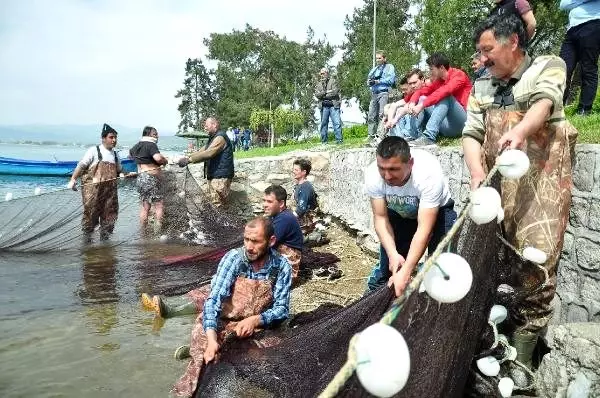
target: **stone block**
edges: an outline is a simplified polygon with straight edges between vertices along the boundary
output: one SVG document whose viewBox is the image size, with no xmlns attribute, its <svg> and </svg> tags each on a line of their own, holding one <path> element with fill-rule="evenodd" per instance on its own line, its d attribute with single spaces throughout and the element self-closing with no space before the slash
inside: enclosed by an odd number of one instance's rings
<svg viewBox="0 0 600 398">
<path fill-rule="evenodd" d="M 566 230 L 564 237 L 564 242 L 563 246 L 562 253 L 564 256 L 569 257 L 569 256 L 572 252 L 574 242 L 574 238 L 573 234 L 567 231 Z"/>
<path fill-rule="evenodd" d="M 600 247 L 597 242 L 595 242 L 586 238 L 578 238 L 576 242 L 575 250 L 577 263 L 582 269 L 590 271 L 600 271 Z"/>
<path fill-rule="evenodd" d="M 587 275 L 581 275 L 580 294 L 582 301 L 591 303 L 595 301 L 600 303 L 600 283 L 598 280 L 591 277 Z"/>
<path fill-rule="evenodd" d="M 595 231 L 600 231 L 600 198 L 591 198 L 591 202 L 590 207 L 588 223 L 589 228 Z"/>
<path fill-rule="evenodd" d="M 560 292 L 561 294 L 568 293 L 574 295 L 575 297 L 579 296 L 580 286 L 581 286 L 580 273 L 578 269 L 569 261 L 561 259 L 559 263 L 557 279 L 557 292 Z"/>
<path fill-rule="evenodd" d="M 589 316 L 587 309 L 585 307 L 572 303 L 568 305 L 566 317 L 567 323 L 588 322 Z"/>
<path fill-rule="evenodd" d="M 594 180 L 596 153 L 592 152 L 578 152 L 576 155 L 576 163 L 573 172 L 573 182 L 576 189 L 586 192 L 591 192 L 594 185 Z"/>
<path fill-rule="evenodd" d="M 283 185 L 291 182 L 292 178 L 290 174 L 276 173 L 271 173 L 273 174 L 269 174 L 266 178 L 266 181 L 272 184 L 279 185 Z"/>
<path fill-rule="evenodd" d="M 261 181 L 251 184 L 251 187 L 256 191 L 259 193 L 263 193 L 266 188 L 271 185 L 271 184 L 264 181 Z"/>
<path fill-rule="evenodd" d="M 583 227 L 587 227 L 588 223 L 588 218 L 590 206 L 589 205 L 589 201 L 587 198 L 577 197 L 574 196 L 572 199 L 572 204 L 570 210 L 569 221 L 571 226 L 575 228 Z"/>
</svg>

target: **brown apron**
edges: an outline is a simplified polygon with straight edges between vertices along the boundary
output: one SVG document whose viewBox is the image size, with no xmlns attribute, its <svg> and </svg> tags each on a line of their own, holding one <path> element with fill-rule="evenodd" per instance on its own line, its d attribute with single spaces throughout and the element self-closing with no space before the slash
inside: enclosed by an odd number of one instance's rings
<svg viewBox="0 0 600 398">
<path fill-rule="evenodd" d="M 82 230 L 86 233 L 92 233 L 96 227 L 99 223 L 101 227 L 101 233 L 112 233 L 118 216 L 119 204 L 118 205 L 117 182 L 116 177 L 118 176 L 116 164 L 104 161 L 99 161 L 82 175 L 82 188 L 81 188 L 83 204 Z"/>
<path fill-rule="evenodd" d="M 273 301 L 271 280 L 257 280 L 239 276 L 236 280 L 230 297 L 223 303 L 218 330 L 218 340 L 221 346 L 226 339 L 235 334 L 234 330 L 238 322 L 251 316 L 258 315 L 270 307 Z M 195 303 L 200 312 L 193 327 L 191 336 L 190 353 L 191 359 L 185 373 L 174 386 L 171 391 L 174 395 L 184 397 L 192 397 L 197 387 L 198 380 L 204 366 L 204 352 L 208 341 L 203 325 L 203 313 L 204 303 L 210 293 L 210 285 L 206 285 L 187 294 Z"/>
<path fill-rule="evenodd" d="M 548 257 L 543 266 L 548 271 L 549 281 L 537 266 L 512 254 L 508 254 L 506 258 L 510 259 L 515 287 L 522 289 L 524 297 L 511 315 L 518 330 L 526 330 L 534 333 L 546 326 L 552 314 L 552 308 L 550 304 L 556 290 L 556 270 L 563 244 L 565 230 L 568 222 L 571 199 L 572 175 L 572 160 L 577 133 L 574 127 L 566 121 L 555 123 L 547 123 L 537 132 L 528 137 L 522 150 L 526 152 L 531 162 L 529 171 L 518 180 L 502 178 L 500 190 L 505 217 L 503 223 L 506 239 L 520 251 L 529 246 L 542 250 Z M 483 163 L 486 170 L 491 169 L 495 163 L 499 149 L 498 142 L 501 136 L 522 120 L 524 112 L 490 109 L 486 110 L 485 125 L 486 134 L 483 146 Z"/>
<path fill-rule="evenodd" d="M 279 244 L 276 250 L 283 256 L 287 259 L 291 266 L 292 272 L 292 285 L 296 282 L 299 273 L 302 256 L 302 251 L 288 246 L 284 244 Z"/>
</svg>

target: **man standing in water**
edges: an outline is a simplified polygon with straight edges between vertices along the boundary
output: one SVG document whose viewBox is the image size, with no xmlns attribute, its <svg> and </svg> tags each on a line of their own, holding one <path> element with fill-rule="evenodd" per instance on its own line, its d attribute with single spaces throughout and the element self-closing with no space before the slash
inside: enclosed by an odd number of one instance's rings
<svg viewBox="0 0 600 398">
<path fill-rule="evenodd" d="M 130 156 L 135 160 L 138 170 L 138 177 L 136 183 L 142 204 L 140 215 L 140 221 L 144 229 L 147 225 L 150 208 L 154 207 L 155 216 L 154 225 L 155 232 L 159 232 L 162 226 L 162 221 L 164 213 L 163 193 L 162 184 L 162 172 L 160 167 L 168 163 L 167 159 L 160 153 L 157 145 L 158 137 L 158 133 L 156 129 L 150 126 L 146 126 L 143 131 L 141 140 L 130 149 Z"/>
<path fill-rule="evenodd" d="M 182 158 L 178 163 L 180 167 L 184 167 L 191 163 L 195 163 L 204 162 L 204 174 L 208 181 L 208 193 L 211 201 L 215 207 L 224 207 L 227 205 L 231 184 L 234 174 L 233 146 L 231 141 L 225 132 L 219 130 L 220 124 L 218 120 L 214 117 L 210 117 L 205 120 L 204 127 L 205 131 L 210 135 L 204 149 L 193 153 L 187 157 Z"/>
<path fill-rule="evenodd" d="M 112 233 L 118 216 L 119 207 L 117 189 L 117 179 L 122 171 L 121 163 L 114 149 L 117 143 L 117 132 L 107 124 L 104 123 L 101 134 L 102 144 L 88 149 L 74 171 L 67 186 L 71 189 L 76 190 L 77 179 L 81 176 L 83 207 L 82 230 L 87 243 L 91 242 L 91 235 L 96 226 L 100 225 L 100 240 L 107 240 Z"/>
</svg>

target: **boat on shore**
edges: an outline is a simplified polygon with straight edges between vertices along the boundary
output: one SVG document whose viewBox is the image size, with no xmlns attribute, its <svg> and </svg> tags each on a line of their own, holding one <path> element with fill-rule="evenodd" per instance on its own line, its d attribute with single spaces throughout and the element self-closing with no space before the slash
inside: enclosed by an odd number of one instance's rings
<svg viewBox="0 0 600 398">
<path fill-rule="evenodd" d="M 79 161 L 57 161 L 35 160 L 20 159 L 4 157 L 0 157 L 0 175 L 12 175 L 35 176 L 71 176 Z M 121 164 L 124 172 L 134 172 L 137 168 L 135 162 L 130 159 L 122 159 Z"/>
</svg>

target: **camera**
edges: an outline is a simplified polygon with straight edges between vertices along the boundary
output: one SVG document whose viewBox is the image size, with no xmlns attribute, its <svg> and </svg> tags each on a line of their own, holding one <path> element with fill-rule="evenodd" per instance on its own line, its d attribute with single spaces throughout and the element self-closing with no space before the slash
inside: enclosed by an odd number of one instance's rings
<svg viewBox="0 0 600 398">
<path fill-rule="evenodd" d="M 371 86 L 375 85 L 375 79 L 368 79 L 368 85 Z"/>
</svg>

